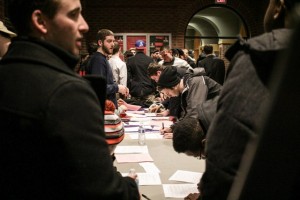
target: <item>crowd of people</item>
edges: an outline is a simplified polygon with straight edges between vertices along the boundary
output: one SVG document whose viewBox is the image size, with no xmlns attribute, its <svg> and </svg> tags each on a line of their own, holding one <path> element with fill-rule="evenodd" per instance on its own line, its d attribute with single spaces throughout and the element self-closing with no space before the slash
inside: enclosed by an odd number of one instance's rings
<svg viewBox="0 0 300 200">
<path fill-rule="evenodd" d="M 17 33 L 11 32 L 0 20 L 0 74 L 6 74 L 0 77 L 1 89 L 0 93 L 1 165 L 1 182 L 4 199 L 128 199 L 132 200 L 141 198 L 135 180 L 137 175 L 124 177 L 113 166 L 115 146 L 124 139 L 124 129 L 120 117 L 126 110 L 135 105 L 157 112 L 164 116 L 172 116 L 179 120 L 170 127 L 165 127 L 160 130 L 165 139 L 172 139 L 174 151 L 206 160 L 206 169 L 198 185 L 199 193 L 187 194 L 186 200 L 206 199 L 215 200 L 226 199 L 237 174 L 245 148 L 249 140 L 256 135 L 257 122 L 263 114 L 262 105 L 270 99 L 268 83 L 278 53 L 286 49 L 291 33 L 290 13 L 297 0 L 269 0 L 269 6 L 265 14 L 264 24 L 266 33 L 245 41 L 240 38 L 226 53 L 226 58 L 231 61 L 225 77 L 225 62 L 213 54 L 213 47 L 208 44 L 203 47 L 203 52 L 196 61 L 193 57 L 193 52 L 187 49 L 173 48 L 165 45 L 151 52 L 151 56 L 145 55 L 146 41 L 137 40 L 134 47 L 123 54 L 119 44 L 115 40 L 114 33 L 108 29 L 100 29 L 95 36 L 96 42 L 89 43 L 88 53 L 79 61 L 78 55 L 82 47 L 83 35 L 90 29 L 81 13 L 82 9 L 80 0 L 40 1 L 11 0 L 7 3 L 8 16 Z M 81 77 L 87 75 L 104 78 L 106 94 L 101 98 L 88 80 Z M 105 100 L 104 109 L 99 105 Z"/>
</svg>

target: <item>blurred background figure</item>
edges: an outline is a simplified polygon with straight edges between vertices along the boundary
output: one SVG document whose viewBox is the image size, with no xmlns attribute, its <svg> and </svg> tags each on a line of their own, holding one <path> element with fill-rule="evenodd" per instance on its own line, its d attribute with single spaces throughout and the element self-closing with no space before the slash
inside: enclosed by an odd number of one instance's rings
<svg viewBox="0 0 300 200">
<path fill-rule="evenodd" d="M 1 20 L 0 23 L 0 61 L 5 53 L 6 53 L 11 42 L 11 38 L 18 36 L 13 32 L 8 30 L 7 28 Z"/>
</svg>

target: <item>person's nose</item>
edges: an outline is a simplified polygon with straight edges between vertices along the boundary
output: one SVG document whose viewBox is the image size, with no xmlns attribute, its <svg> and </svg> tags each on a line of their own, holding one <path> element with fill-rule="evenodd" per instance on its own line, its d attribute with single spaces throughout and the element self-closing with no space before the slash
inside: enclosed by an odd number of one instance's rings
<svg viewBox="0 0 300 200">
<path fill-rule="evenodd" d="M 81 14 L 80 15 L 80 23 L 79 28 L 80 32 L 84 33 L 88 32 L 89 28 L 88 24 L 87 23 Z"/>
</svg>

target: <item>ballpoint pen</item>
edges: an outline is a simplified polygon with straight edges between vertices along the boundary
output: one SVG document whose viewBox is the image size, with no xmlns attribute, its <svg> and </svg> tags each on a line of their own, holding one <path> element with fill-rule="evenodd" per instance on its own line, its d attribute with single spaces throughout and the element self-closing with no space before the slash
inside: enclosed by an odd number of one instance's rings
<svg viewBox="0 0 300 200">
<path fill-rule="evenodd" d="M 142 197 L 143 197 L 148 200 L 152 200 L 150 198 L 143 194 L 142 193 Z"/>
</svg>

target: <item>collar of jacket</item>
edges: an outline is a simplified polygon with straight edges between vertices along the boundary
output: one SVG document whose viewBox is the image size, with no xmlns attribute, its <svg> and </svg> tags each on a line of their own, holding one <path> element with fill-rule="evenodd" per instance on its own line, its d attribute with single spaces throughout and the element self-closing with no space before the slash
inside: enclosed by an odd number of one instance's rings
<svg viewBox="0 0 300 200">
<path fill-rule="evenodd" d="M 1 61 L 2 63 L 20 61 L 22 62 L 27 61 L 36 63 L 44 65 L 66 72 L 74 71 L 74 69 L 79 60 L 79 58 L 52 44 L 51 43 L 34 38 L 24 37 L 16 37 L 18 38 L 13 38 L 12 42 L 9 47 L 8 51 Z"/>
<path fill-rule="evenodd" d="M 225 56 L 229 61 L 233 61 L 238 53 L 244 53 L 250 55 L 251 61 L 252 62 L 257 74 L 262 82 L 266 85 L 268 84 L 270 76 L 272 72 L 278 57 L 287 47 L 292 30 L 283 28 L 284 29 L 276 29 L 271 32 L 262 34 L 262 35 L 252 38 L 246 41 L 241 38 L 234 44 L 229 48 L 225 54 Z M 230 66 L 228 72 L 231 72 Z"/>
</svg>

